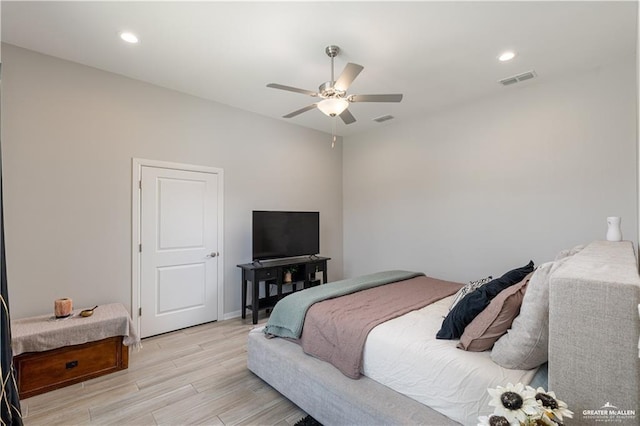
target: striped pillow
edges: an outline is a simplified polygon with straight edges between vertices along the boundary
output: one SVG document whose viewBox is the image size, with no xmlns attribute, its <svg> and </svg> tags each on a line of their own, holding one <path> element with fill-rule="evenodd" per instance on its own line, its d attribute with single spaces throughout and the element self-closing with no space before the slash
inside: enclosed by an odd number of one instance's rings
<svg viewBox="0 0 640 426">
<path fill-rule="evenodd" d="M 449 309 L 452 310 L 457 303 L 461 300 L 468 294 L 474 291 L 485 284 L 486 284 L 493 280 L 493 276 L 488 276 L 488 277 L 470 282 L 459 290 L 455 295 L 454 299 Z"/>
</svg>

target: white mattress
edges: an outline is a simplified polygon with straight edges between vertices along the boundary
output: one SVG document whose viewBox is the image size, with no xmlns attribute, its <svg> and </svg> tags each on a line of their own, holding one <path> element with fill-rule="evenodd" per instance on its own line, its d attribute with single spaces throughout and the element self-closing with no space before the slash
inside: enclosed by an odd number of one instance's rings
<svg viewBox="0 0 640 426">
<path fill-rule="evenodd" d="M 467 352 L 456 348 L 457 340 L 438 340 L 434 338 L 439 329 L 453 299 L 452 295 L 420 310 L 414 311 L 375 327 L 368 336 L 363 353 L 363 374 L 370 378 L 428 406 L 454 420 L 466 425 L 477 425 L 477 416 L 491 414 L 493 410 L 488 404 L 490 399 L 487 389 L 512 383 L 529 384 L 537 370 L 511 370 L 500 367 L 490 359 L 490 351 L 482 352 Z"/>
</svg>

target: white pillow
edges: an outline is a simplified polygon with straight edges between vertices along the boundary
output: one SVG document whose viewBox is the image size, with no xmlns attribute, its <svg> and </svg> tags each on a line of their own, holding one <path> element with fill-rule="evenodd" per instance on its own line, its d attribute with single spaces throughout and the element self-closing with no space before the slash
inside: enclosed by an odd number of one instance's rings
<svg viewBox="0 0 640 426">
<path fill-rule="evenodd" d="M 544 263 L 537 268 L 532 276 L 523 299 L 519 315 L 514 320 L 509 331 L 495 343 L 491 353 L 491 359 L 504 368 L 528 370 L 536 367 L 548 361 L 549 327 L 549 278 L 554 271 L 569 259 L 571 255 L 567 255 L 556 261 Z"/>
<path fill-rule="evenodd" d="M 488 277 L 470 282 L 459 290 L 455 295 L 454 299 L 449 309 L 452 310 L 457 303 L 461 300 L 468 294 L 476 290 L 476 289 L 493 280 L 492 276 L 488 276 Z"/>
</svg>

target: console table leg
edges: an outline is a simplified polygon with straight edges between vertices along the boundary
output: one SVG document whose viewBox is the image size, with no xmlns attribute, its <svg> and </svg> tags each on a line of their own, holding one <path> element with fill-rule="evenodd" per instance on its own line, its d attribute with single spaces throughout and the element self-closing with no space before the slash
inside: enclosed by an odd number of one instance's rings
<svg viewBox="0 0 640 426">
<path fill-rule="evenodd" d="M 247 292 L 247 283 L 246 278 L 245 280 L 243 276 L 242 291 L 241 316 L 243 320 L 246 318 Z"/>
<path fill-rule="evenodd" d="M 258 316 L 259 302 L 258 298 L 259 294 L 259 281 L 256 279 L 253 283 L 252 290 L 253 288 L 252 295 L 252 320 L 253 324 L 257 324 L 258 320 Z"/>
</svg>

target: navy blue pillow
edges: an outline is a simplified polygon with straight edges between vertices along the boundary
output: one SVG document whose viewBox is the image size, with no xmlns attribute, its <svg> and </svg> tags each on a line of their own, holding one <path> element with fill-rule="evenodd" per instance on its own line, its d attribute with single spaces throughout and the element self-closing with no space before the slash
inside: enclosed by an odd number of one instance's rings
<svg viewBox="0 0 640 426">
<path fill-rule="evenodd" d="M 527 265 L 510 271 L 499 278 L 488 283 L 468 294 L 452 309 L 444 320 L 441 328 L 436 335 L 436 339 L 458 339 L 463 333 L 466 326 L 481 312 L 486 308 L 494 297 L 503 290 L 512 285 L 519 283 L 530 273 L 534 270 L 534 264 L 531 260 Z"/>
</svg>

